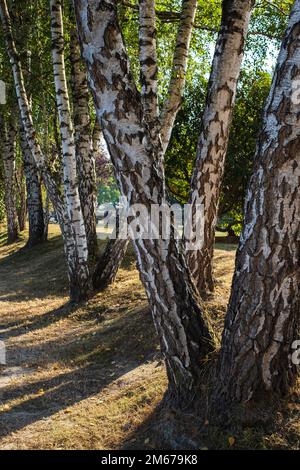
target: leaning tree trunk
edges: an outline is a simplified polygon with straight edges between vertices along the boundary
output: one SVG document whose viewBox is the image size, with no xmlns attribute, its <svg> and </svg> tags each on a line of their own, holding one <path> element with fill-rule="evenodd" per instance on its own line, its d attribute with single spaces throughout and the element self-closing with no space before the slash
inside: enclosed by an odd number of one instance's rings
<svg viewBox="0 0 300 470">
<path fill-rule="evenodd" d="M 20 123 L 19 127 L 20 135 L 20 143 L 23 160 L 23 165 L 26 184 L 28 217 L 29 227 L 29 236 L 25 248 L 30 248 L 47 240 L 47 235 L 45 239 L 45 221 L 42 198 L 41 183 L 41 178 L 27 141 L 25 132 L 21 117 L 20 115 Z M 22 38 L 22 44 L 26 51 L 26 62 L 27 70 L 24 78 L 29 84 L 29 79 L 31 75 L 31 52 L 26 48 L 28 40 L 27 34 L 25 34 L 25 38 Z M 45 104 L 43 98 L 42 105 L 42 110 L 45 117 L 46 114 Z M 44 132 L 44 141 L 47 145 L 48 132 Z M 30 108 L 31 106 L 31 97 L 29 96 Z M 19 18 L 22 24 L 22 17 Z"/>
<path fill-rule="evenodd" d="M 156 33 L 155 0 L 140 0 L 139 5 L 139 51 L 141 96 L 143 115 L 152 139 L 156 146 L 161 146 L 160 156 L 162 160 L 169 143 L 176 116 L 180 108 L 185 83 L 188 55 L 197 5 L 197 0 L 183 0 L 173 59 L 170 83 L 167 95 L 160 114 L 158 103 Z M 93 278 L 93 284 L 96 289 L 104 288 L 114 281 L 128 246 L 129 241 L 125 239 L 112 240 L 108 242 L 105 252 L 97 263 Z"/>
<path fill-rule="evenodd" d="M 16 130 L 16 126 L 14 118 L 10 117 L 6 126 L 5 125 L 2 131 L 4 134 L 3 159 L 5 188 L 5 204 L 7 224 L 7 231 L 8 243 L 12 243 L 18 239 L 18 223 L 16 203 Z"/>
<path fill-rule="evenodd" d="M 223 336 L 219 367 L 217 391 L 217 409 L 226 410 L 230 403 L 253 401 L 287 393 L 296 378 L 297 368 L 292 362 L 292 342 L 299 338 L 299 288 L 300 274 L 299 270 L 300 248 L 299 242 L 300 224 L 300 117 L 299 91 L 300 83 L 300 0 L 296 0 L 290 17 L 289 24 L 280 52 L 271 89 L 264 113 L 262 131 L 259 139 L 254 171 L 250 183 L 246 199 L 244 225 L 238 251 L 230 301 Z"/>
<path fill-rule="evenodd" d="M 20 140 L 23 157 L 25 178 L 26 179 L 27 199 L 28 218 L 29 226 L 29 237 L 25 247 L 29 248 L 42 243 L 44 240 L 44 232 L 45 228 L 41 189 L 41 183 L 39 173 L 32 156 L 26 138 L 25 131 L 21 127 L 20 134 Z"/>
<path fill-rule="evenodd" d="M 116 5 L 114 1 L 79 0 L 75 2 L 76 14 L 83 55 L 87 65 L 97 113 L 110 153 L 121 192 L 129 204 L 142 203 L 148 215 L 152 204 L 166 204 L 164 178 L 159 151 L 151 140 L 148 128 L 144 121 L 141 100 L 129 69 L 128 61 L 117 19 Z M 133 241 L 140 273 L 151 307 L 153 316 L 166 362 L 169 381 L 169 390 L 172 396 L 180 402 L 184 402 L 194 396 L 200 379 L 203 361 L 213 349 L 213 337 L 207 317 L 201 309 L 183 257 L 179 252 L 175 240 L 154 239 L 144 237 Z"/>
<path fill-rule="evenodd" d="M 73 236 L 70 245 L 68 242 L 68 248 L 73 250 L 73 255 L 69 252 L 70 256 L 73 256 L 72 265 L 75 267 L 77 274 L 74 280 L 74 284 L 70 286 L 71 293 L 79 300 L 87 298 L 89 287 L 88 252 L 86 233 L 84 221 L 79 194 L 78 182 L 76 164 L 76 157 L 74 135 L 66 77 L 64 57 L 64 44 L 63 29 L 62 4 L 61 0 L 50 0 L 51 23 L 52 53 L 53 66 L 57 105 L 62 143 L 63 165 L 63 174 L 64 178 L 63 185 L 68 215 L 70 220 L 71 232 Z"/>
<path fill-rule="evenodd" d="M 89 104 L 89 93 L 86 72 L 83 68 L 81 63 L 82 61 L 80 53 L 80 49 L 76 30 L 72 30 L 71 34 L 70 49 L 71 77 L 72 90 L 76 153 L 77 170 L 79 182 L 79 192 L 85 225 L 89 256 L 92 261 L 96 258 L 98 250 L 97 243 L 95 206 L 96 206 L 96 182 L 95 159 L 93 151 L 91 123 Z"/>
<path fill-rule="evenodd" d="M 204 239 L 201 247 L 187 252 L 189 267 L 199 292 L 203 294 L 214 290 L 213 268 L 213 256 L 216 224 L 217 224 L 218 207 L 226 153 L 228 144 L 230 127 L 234 105 L 238 80 L 244 51 L 244 46 L 252 8 L 255 0 L 224 0 L 221 29 L 217 41 L 209 84 L 209 89 L 202 121 L 202 127 L 198 145 L 195 168 L 193 173 L 190 204 L 203 204 L 203 229 Z"/>
<path fill-rule="evenodd" d="M 105 249 L 98 261 L 93 274 L 93 286 L 95 290 L 102 290 L 114 282 L 118 272 L 120 266 L 127 250 L 129 239 L 121 239 L 117 238 L 115 239 L 110 239 L 107 244 Z"/>
<path fill-rule="evenodd" d="M 158 145 L 159 128 L 158 113 L 159 115 L 157 90 L 157 69 L 156 36 L 155 5 L 154 0 L 141 0 L 139 3 L 139 32 L 140 72 L 141 94 L 144 117 L 152 138 Z M 95 289 L 104 289 L 114 281 L 127 250 L 129 242 L 129 238 L 118 238 L 116 229 L 115 235 L 117 238 L 111 238 L 108 242 L 106 247 L 96 266 L 93 276 L 93 285 Z M 100 126 L 96 124 L 94 130 L 94 147 L 99 146 L 101 135 L 102 134 Z"/>
<path fill-rule="evenodd" d="M 163 106 L 160 118 L 161 124 L 161 137 L 163 152 L 165 153 L 170 141 L 172 131 L 178 111 L 181 108 L 182 96 L 185 84 L 189 50 L 192 34 L 193 25 L 195 18 L 197 7 L 197 0 L 182 0 L 182 8 L 179 26 L 177 35 L 172 67 L 171 78 L 166 99 Z"/>
<path fill-rule="evenodd" d="M 117 238 L 111 237 L 107 243 L 104 251 L 99 258 L 95 267 L 93 275 L 93 288 L 97 291 L 103 290 L 108 286 L 114 282 L 121 264 L 124 258 L 129 242 L 129 238 Z M 101 128 L 98 122 L 96 120 L 93 131 L 93 149 L 96 160 L 98 156 L 102 160 L 109 156 L 103 155 L 104 152 L 108 152 Z"/>
</svg>

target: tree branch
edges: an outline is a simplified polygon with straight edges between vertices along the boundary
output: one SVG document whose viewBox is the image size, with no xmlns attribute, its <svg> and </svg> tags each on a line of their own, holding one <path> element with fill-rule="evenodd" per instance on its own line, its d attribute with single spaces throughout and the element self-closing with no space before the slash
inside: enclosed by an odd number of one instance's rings
<svg viewBox="0 0 300 470">
<path fill-rule="evenodd" d="M 149 127 L 151 133 L 154 129 L 153 136 L 155 136 L 158 125 L 158 110 L 157 87 L 157 64 L 156 41 L 156 25 L 155 4 L 155 0 L 139 0 L 139 45 L 140 67 L 141 95 L 145 119 Z"/>
<path fill-rule="evenodd" d="M 167 97 L 164 104 L 160 118 L 161 122 L 161 136 L 163 151 L 165 152 L 170 140 L 172 130 L 176 117 L 178 111 L 180 107 L 182 99 L 182 94 L 185 84 L 188 55 L 193 27 L 197 6 L 197 0 L 182 0 L 182 9 L 178 31 L 175 50 L 173 60 L 171 78 Z"/>
</svg>

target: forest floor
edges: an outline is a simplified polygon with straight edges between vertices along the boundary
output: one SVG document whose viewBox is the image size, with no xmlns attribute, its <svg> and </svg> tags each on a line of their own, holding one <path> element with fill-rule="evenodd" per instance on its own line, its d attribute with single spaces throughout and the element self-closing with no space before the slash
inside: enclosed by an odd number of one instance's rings
<svg viewBox="0 0 300 470">
<path fill-rule="evenodd" d="M 50 225 L 49 241 L 42 246 L 23 252 L 24 239 L 7 247 L 5 233 L 0 234 L 0 340 L 6 344 L 7 364 L 0 367 L 0 449 L 136 449 L 189 448 L 212 449 L 267 448 L 300 449 L 299 399 L 284 404 L 283 413 L 277 410 L 272 425 L 226 429 L 211 426 L 208 420 L 197 423 L 193 417 L 185 416 L 186 426 L 183 432 L 175 410 L 163 414 L 158 407 L 166 388 L 166 376 L 145 294 L 136 271 L 133 253 L 129 251 L 114 285 L 97 295 L 85 304 L 75 307 L 67 304 L 67 282 L 64 266 L 62 241 L 56 226 Z M 206 307 L 220 335 L 228 300 L 236 246 L 217 244 L 215 265 L 217 282 L 215 295 L 206 302 Z"/>
</svg>

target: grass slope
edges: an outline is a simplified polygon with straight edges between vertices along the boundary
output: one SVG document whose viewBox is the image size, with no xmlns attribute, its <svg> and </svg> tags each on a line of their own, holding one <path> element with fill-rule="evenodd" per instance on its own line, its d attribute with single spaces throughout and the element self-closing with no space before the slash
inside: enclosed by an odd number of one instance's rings
<svg viewBox="0 0 300 470">
<path fill-rule="evenodd" d="M 49 243 L 23 252 L 24 239 L 7 247 L 5 231 L 0 234 L 0 340 L 4 341 L 7 349 L 7 365 L 0 368 L 0 449 L 76 449 L 181 448 L 299 448 L 299 396 L 284 406 L 284 413 L 278 412 L 272 425 L 226 429 L 211 427 L 208 418 L 196 420 L 194 416 L 178 415 L 176 410 L 160 411 L 158 406 L 166 387 L 166 376 L 144 291 L 139 280 L 132 251 L 128 253 L 114 285 L 85 304 L 74 308 L 67 305 L 67 283 L 63 257 L 62 242 L 56 226 L 50 226 Z M 233 245 L 217 245 L 215 265 L 218 282 L 214 296 L 205 303 L 220 335 L 229 293 L 235 253 Z"/>
</svg>

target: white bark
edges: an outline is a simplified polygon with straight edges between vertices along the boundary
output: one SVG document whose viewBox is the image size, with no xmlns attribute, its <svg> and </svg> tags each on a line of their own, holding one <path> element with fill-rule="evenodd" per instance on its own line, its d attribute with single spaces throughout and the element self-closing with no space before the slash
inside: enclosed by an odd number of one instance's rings
<svg viewBox="0 0 300 470">
<path fill-rule="evenodd" d="M 289 24 L 279 55 L 270 93 L 265 108 L 261 133 L 254 162 L 255 166 L 247 194 L 245 205 L 245 219 L 238 252 L 230 302 L 224 329 L 218 377 L 218 399 L 226 408 L 226 403 L 261 399 L 266 396 L 269 400 L 277 394 L 285 394 L 295 382 L 297 375 L 297 365 L 292 363 L 292 344 L 299 336 L 299 272 L 300 194 L 299 190 L 300 170 L 300 104 L 299 100 L 300 78 L 300 0 L 296 0 L 290 17 Z"/>
<path fill-rule="evenodd" d="M 87 282 L 89 277 L 87 264 L 88 254 L 86 232 L 79 194 L 78 181 L 77 177 L 74 132 L 73 128 L 65 69 L 62 9 L 61 0 L 50 0 L 51 24 L 52 50 L 52 55 L 56 96 L 62 143 L 63 165 L 63 171 L 64 179 L 63 184 L 66 204 L 72 232 L 74 240 L 74 263 L 79 271 L 82 284 Z"/>
<path fill-rule="evenodd" d="M 218 207 L 226 154 L 238 80 L 244 53 L 244 47 L 252 8 L 254 4 L 254 0 L 234 0 L 223 3 L 223 12 L 222 23 L 215 50 L 208 90 L 207 101 L 202 120 L 202 125 L 197 149 L 196 162 L 192 179 L 190 201 L 191 205 L 204 204 L 204 238 L 202 248 L 188 252 L 188 263 L 193 277 L 200 293 L 204 293 L 208 291 L 213 291 L 214 286 L 212 265 L 215 233 L 215 228 L 217 223 Z"/>
<path fill-rule="evenodd" d="M 0 14 L 8 53 L 12 66 L 14 80 L 16 93 L 23 126 L 31 153 L 40 172 L 43 176 L 43 180 L 52 203 L 57 215 L 64 239 L 64 246 L 67 262 L 70 287 L 70 295 L 73 300 L 80 300 L 86 296 L 86 269 L 82 274 L 82 270 L 78 270 L 78 266 L 76 254 L 77 247 L 70 221 L 69 215 L 66 208 L 65 199 L 64 195 L 61 195 L 55 181 L 47 169 L 47 165 L 36 135 L 36 131 L 33 122 L 31 110 L 24 83 L 24 77 L 18 53 L 16 49 L 12 32 L 11 21 L 7 6 L 6 0 L 0 0 Z"/>
<path fill-rule="evenodd" d="M 158 125 L 158 99 L 157 95 L 158 91 L 157 76 L 157 64 L 156 41 L 156 25 L 155 0 L 139 0 L 139 40 L 140 62 L 140 70 L 141 94 L 144 113 L 144 117 L 150 129 L 152 136 L 157 139 Z"/>
<path fill-rule="evenodd" d="M 170 140 L 177 113 L 181 105 L 183 89 L 185 84 L 188 59 L 188 55 L 192 33 L 193 26 L 197 8 L 197 0 L 182 0 L 182 8 L 176 43 L 173 61 L 171 77 L 168 94 L 163 107 L 160 118 L 161 124 L 161 137 L 163 153 L 165 153 Z"/>
<path fill-rule="evenodd" d="M 93 259 L 97 254 L 97 250 L 96 217 L 95 213 L 96 201 L 96 188 L 95 155 L 93 149 L 91 122 L 89 104 L 89 93 L 86 72 L 82 66 L 80 51 L 76 29 L 71 31 L 70 52 L 72 94 L 73 98 L 73 113 L 74 119 L 75 141 L 76 159 L 79 184 L 79 192 L 86 232 L 89 257 Z"/>
<path fill-rule="evenodd" d="M 18 236 L 18 224 L 16 204 L 16 125 L 15 118 L 11 115 L 5 124 L 3 119 L 1 119 L 3 128 L 2 129 L 2 139 L 4 136 L 4 144 L 2 149 L 5 188 L 5 204 L 7 224 L 8 243 L 11 243 L 17 240 Z"/>
<path fill-rule="evenodd" d="M 150 214 L 151 204 L 166 204 L 165 185 L 160 146 L 155 146 L 143 117 L 142 103 L 129 70 L 128 60 L 117 21 L 115 1 L 77 0 L 75 4 L 76 15 L 83 54 L 88 68 L 90 83 L 93 94 L 98 117 L 108 146 L 122 195 L 126 197 L 128 204 L 142 203 Z M 174 398 L 181 401 L 193 398 L 201 377 L 201 362 L 213 348 L 213 337 L 207 317 L 198 304 L 198 300 L 184 260 L 178 250 L 174 240 L 158 240 L 138 239 L 133 242 L 141 278 L 149 299 L 162 350 L 166 360 L 171 392 Z"/>
</svg>

